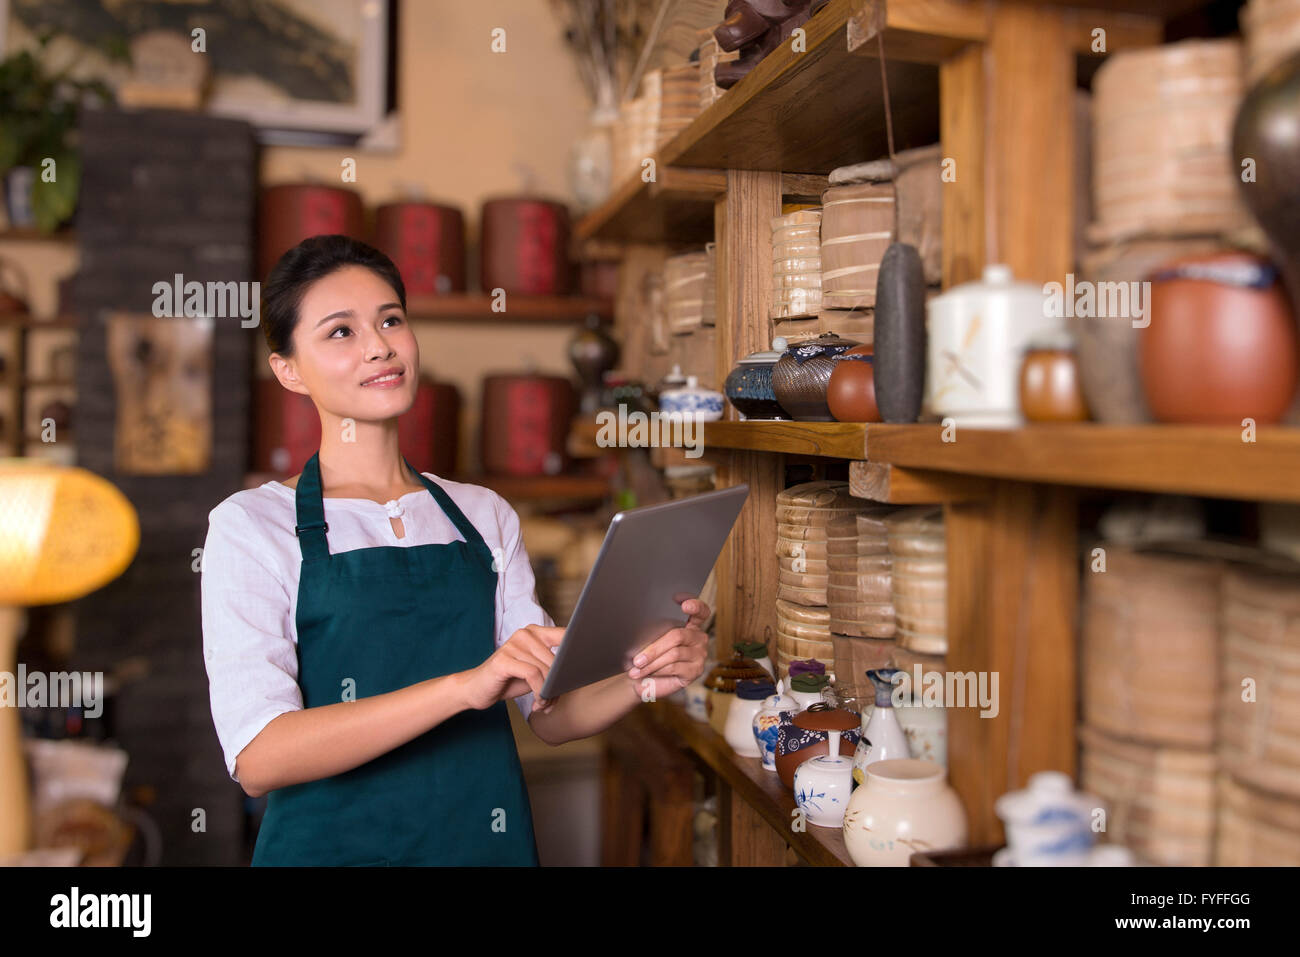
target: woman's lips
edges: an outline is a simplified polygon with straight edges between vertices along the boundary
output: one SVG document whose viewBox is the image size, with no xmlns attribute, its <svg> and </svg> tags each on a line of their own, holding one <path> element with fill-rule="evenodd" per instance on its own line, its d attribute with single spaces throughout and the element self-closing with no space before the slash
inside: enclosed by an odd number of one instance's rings
<svg viewBox="0 0 1300 957">
<path fill-rule="evenodd" d="M 389 389 L 399 387 L 404 381 L 404 372 L 400 372 L 382 377 L 378 379 L 361 383 L 363 387 L 383 389 Z"/>
</svg>

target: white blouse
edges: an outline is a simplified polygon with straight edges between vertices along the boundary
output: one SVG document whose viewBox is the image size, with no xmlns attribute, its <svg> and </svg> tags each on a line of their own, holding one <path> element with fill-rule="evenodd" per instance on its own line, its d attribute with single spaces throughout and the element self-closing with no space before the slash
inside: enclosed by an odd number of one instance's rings
<svg viewBox="0 0 1300 957">
<path fill-rule="evenodd" d="M 231 778 L 235 779 L 236 756 L 277 715 L 304 707 L 297 680 L 296 613 L 301 554 L 295 531 L 297 493 L 286 485 L 272 481 L 231 495 L 209 512 L 209 528 L 201 558 L 202 633 L 213 720 Z M 443 488 L 478 531 L 493 554 L 498 570 L 495 641 L 499 648 L 517 629 L 534 624 L 554 627 L 554 621 L 537 602 L 534 574 L 522 541 L 518 515 L 505 499 L 490 489 L 422 473 Z M 426 488 L 383 504 L 364 499 L 322 498 L 329 550 L 332 554 L 367 547 L 443 544 L 464 539 Z M 515 700 L 526 719 L 532 709 L 532 692 Z M 400 518 L 405 534 L 399 539 L 389 516 Z"/>
</svg>

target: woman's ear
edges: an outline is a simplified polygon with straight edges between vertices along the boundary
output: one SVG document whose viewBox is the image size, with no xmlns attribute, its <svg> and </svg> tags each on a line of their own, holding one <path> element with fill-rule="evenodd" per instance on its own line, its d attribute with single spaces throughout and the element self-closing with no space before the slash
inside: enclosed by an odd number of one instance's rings
<svg viewBox="0 0 1300 957">
<path fill-rule="evenodd" d="M 273 353 L 268 356 L 268 362 L 274 375 L 283 387 L 287 390 L 301 394 L 308 395 L 307 390 L 298 375 L 296 364 L 292 360 L 286 359 L 278 353 Z"/>
</svg>

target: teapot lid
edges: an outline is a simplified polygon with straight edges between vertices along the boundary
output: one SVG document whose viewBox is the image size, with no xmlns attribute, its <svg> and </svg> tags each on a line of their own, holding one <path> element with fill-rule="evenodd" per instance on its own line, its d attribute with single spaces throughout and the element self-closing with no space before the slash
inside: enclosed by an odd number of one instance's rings
<svg viewBox="0 0 1300 957">
<path fill-rule="evenodd" d="M 795 725 L 804 730 L 831 732 L 847 731 L 861 726 L 861 717 L 853 712 L 835 708 L 825 702 L 815 702 L 806 709 L 796 714 L 792 720 Z"/>
<path fill-rule="evenodd" d="M 780 336 L 773 338 L 771 350 L 753 352 L 739 360 L 739 364 L 745 365 L 752 364 L 771 364 L 777 362 L 788 347 L 788 341 L 785 337 Z"/>
<path fill-rule="evenodd" d="M 746 679 L 736 682 L 736 694 L 739 699 L 761 701 L 773 695 L 775 687 L 770 680 L 758 679 Z"/>
</svg>

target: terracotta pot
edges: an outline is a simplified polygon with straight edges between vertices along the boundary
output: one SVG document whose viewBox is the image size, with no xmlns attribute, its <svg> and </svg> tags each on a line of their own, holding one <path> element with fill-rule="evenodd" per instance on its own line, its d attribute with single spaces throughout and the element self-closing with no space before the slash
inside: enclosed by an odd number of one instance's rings
<svg viewBox="0 0 1300 957">
<path fill-rule="evenodd" d="M 823 702 L 819 702 L 798 713 L 782 712 L 775 757 L 776 769 L 780 780 L 787 789 L 793 789 L 795 773 L 801 763 L 815 757 L 828 755 L 830 751 L 828 732 L 836 731 L 842 734 L 840 744 L 842 753 L 851 754 L 856 747 L 861 731 L 861 719 L 859 715 L 847 710 L 836 709 Z M 791 749 L 791 743 L 799 746 Z"/>
<path fill-rule="evenodd" d="M 341 234 L 364 240 L 364 210 L 361 195 L 352 189 L 310 183 L 306 184 L 284 184 L 262 188 L 259 201 L 258 265 L 260 278 L 264 280 L 284 253 L 306 238 L 319 235 Z"/>
<path fill-rule="evenodd" d="M 833 359 L 834 365 L 827 391 L 827 402 L 834 419 L 843 422 L 881 422 L 875 394 L 873 347 L 868 345 L 853 348 Z"/>
<path fill-rule="evenodd" d="M 1245 417 L 1260 425 L 1278 422 L 1291 402 L 1297 383 L 1297 335 L 1295 321 L 1275 270 L 1267 261 L 1248 254 L 1229 252 L 1181 259 L 1157 270 L 1151 275 L 1150 326 L 1144 330 L 1140 347 L 1140 369 L 1147 400 L 1156 419 L 1163 422 L 1241 425 Z"/>
<path fill-rule="evenodd" d="M 1072 340 L 1067 334 L 1062 337 L 1053 337 L 1036 341 L 1027 348 L 1020 368 L 1019 397 L 1022 413 L 1027 421 L 1043 423 L 1087 421 L 1089 415 L 1080 380 L 1079 368 Z"/>
</svg>

